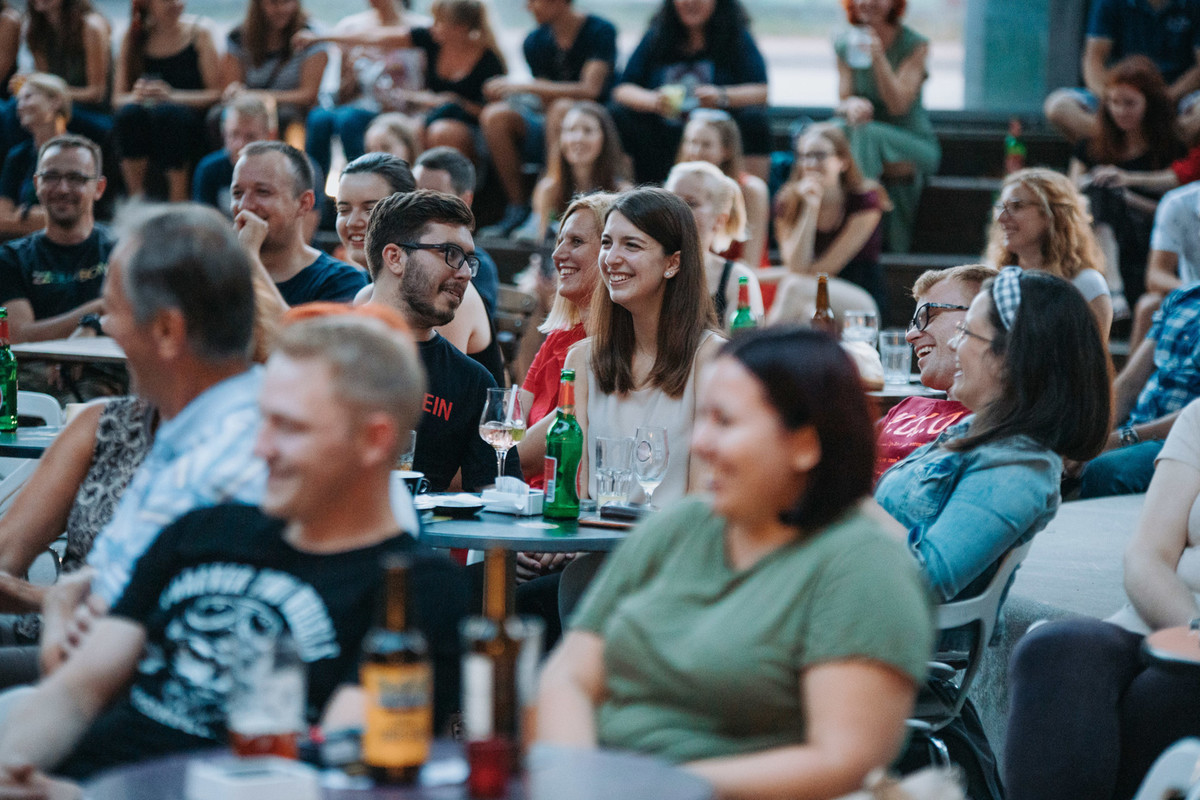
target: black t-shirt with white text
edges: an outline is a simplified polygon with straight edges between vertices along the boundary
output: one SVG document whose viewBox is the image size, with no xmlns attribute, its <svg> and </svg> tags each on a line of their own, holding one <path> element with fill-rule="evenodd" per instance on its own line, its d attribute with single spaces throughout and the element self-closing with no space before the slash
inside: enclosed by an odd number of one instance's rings
<svg viewBox="0 0 1200 800">
<path fill-rule="evenodd" d="M 267 516 L 254 507 L 234 504 L 192 511 L 167 527 L 137 563 L 127 589 L 109 612 L 143 626 L 147 642 L 130 689 L 99 716 L 58 773 L 79 779 L 109 766 L 163 754 L 214 746 L 225 741 L 226 700 L 237 630 L 288 631 L 308 669 L 309 721 L 315 721 L 338 686 L 357 682 L 362 639 L 376 621 L 382 582 L 382 559 L 387 554 L 407 553 L 415 560 L 409 586 L 414 623 L 427 637 L 435 673 L 435 724 L 441 729 L 458 704 L 459 680 L 458 624 L 467 611 L 466 590 L 460 568 L 403 533 L 371 546 L 337 553 L 314 553 L 297 550 L 283 539 L 284 522 Z"/>
<path fill-rule="evenodd" d="M 422 418 L 418 430 L 413 469 L 423 473 L 430 483 L 430 491 L 446 491 L 457 470 L 462 469 L 462 489 L 473 493 L 496 482 L 496 452 L 479 435 L 479 427 L 488 389 L 496 387 L 496 382 L 487 369 L 459 350 L 441 335 L 435 333 L 432 339 L 419 343 L 419 352 L 427 377 L 427 392 L 424 398 Z M 519 459 L 514 448 L 509 451 L 505 466 L 505 474 L 521 477 Z"/>
<path fill-rule="evenodd" d="M 105 226 L 97 223 L 89 237 L 76 245 L 62 245 L 52 242 L 43 231 L 0 245 L 0 304 L 16 299 L 27 299 L 30 303 L 36 320 L 48 319 L 70 311 L 99 297 L 115 240 Z"/>
</svg>

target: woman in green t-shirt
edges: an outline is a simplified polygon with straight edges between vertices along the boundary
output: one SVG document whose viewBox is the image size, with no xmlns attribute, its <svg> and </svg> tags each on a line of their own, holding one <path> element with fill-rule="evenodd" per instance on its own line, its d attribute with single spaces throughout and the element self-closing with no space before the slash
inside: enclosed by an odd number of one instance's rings
<svg viewBox="0 0 1200 800">
<path fill-rule="evenodd" d="M 868 410 L 854 366 L 834 341 L 817 332 L 774 328 L 743 335 L 725 346 L 704 376 L 691 447 L 710 470 L 710 499 L 688 498 L 647 520 L 608 560 L 580 605 L 569 632 L 545 669 L 539 701 L 538 731 L 541 741 L 578 746 L 604 746 L 652 754 L 677 763 L 711 781 L 721 797 L 794 798 L 839 796 L 858 787 L 871 769 L 889 764 L 898 751 L 932 644 L 931 608 L 918 569 L 901 542 L 859 508 L 870 488 L 874 437 Z"/>
</svg>

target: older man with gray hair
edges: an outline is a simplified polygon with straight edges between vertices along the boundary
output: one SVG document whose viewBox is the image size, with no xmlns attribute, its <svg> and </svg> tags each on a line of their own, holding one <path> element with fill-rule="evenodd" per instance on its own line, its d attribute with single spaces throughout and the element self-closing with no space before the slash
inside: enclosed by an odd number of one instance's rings
<svg viewBox="0 0 1200 800">
<path fill-rule="evenodd" d="M 231 639 L 239 635 L 259 636 L 286 629 L 307 665 L 309 707 L 322 710 L 336 693 L 357 682 L 362 642 L 374 620 L 369 612 L 382 590 L 382 559 L 403 555 L 413 562 L 409 580 L 411 623 L 424 632 L 434 664 L 434 721 L 445 732 L 459 697 L 458 625 L 467 610 L 466 588 L 457 566 L 416 542 L 389 503 L 390 473 L 405 434 L 419 417 L 424 388 L 418 356 L 397 315 L 373 311 L 374 320 L 348 313 L 298 322 L 284 329 L 266 367 L 258 400 L 263 421 L 254 448 L 270 472 L 259 508 L 235 503 L 195 510 L 169 525 L 138 561 L 128 586 L 84 643 L 79 654 L 17 702 L 0 730 L 0 796 L 61 796 L 72 788 L 43 774 L 48 771 L 80 779 L 112 765 L 224 743 L 232 672 Z M 246 630 L 213 622 L 212 608 L 225 620 L 244 621 Z M 354 705 L 352 688 L 342 708 Z"/>
<path fill-rule="evenodd" d="M 254 297 L 250 263 L 228 222 L 214 210 L 195 204 L 135 208 L 118 223 L 118 243 L 112 253 L 104 289 L 104 328 L 124 349 L 133 386 L 158 412 L 161 421 L 152 448 L 127 487 L 110 522 L 99 532 L 88 560 L 95 573 L 90 585 L 80 578 L 64 580 L 48 595 L 42 645 L 43 668 L 54 669 L 70 652 L 80 637 L 67 627 L 81 625 L 75 610 L 91 592 L 87 608 L 100 613 L 123 593 L 135 564 L 164 526 L 190 510 L 229 501 L 257 502 L 263 494 L 266 469 L 251 450 L 259 419 L 257 402 L 262 369 L 251 366 L 250 353 L 254 322 Z"/>
</svg>

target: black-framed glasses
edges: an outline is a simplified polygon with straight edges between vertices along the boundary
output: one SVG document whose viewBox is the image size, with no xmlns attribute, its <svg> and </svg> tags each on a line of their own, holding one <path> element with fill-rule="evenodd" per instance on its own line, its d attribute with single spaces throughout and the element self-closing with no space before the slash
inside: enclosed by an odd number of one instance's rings
<svg viewBox="0 0 1200 800">
<path fill-rule="evenodd" d="M 481 261 L 475 254 L 468 254 L 459 246 L 450 242 L 438 243 L 423 243 L 401 242 L 398 246 L 412 250 L 442 251 L 446 265 L 457 272 L 465 265 L 469 268 L 471 278 L 477 277 Z"/>
<path fill-rule="evenodd" d="M 34 174 L 40 182 L 51 185 L 54 185 L 64 181 L 72 188 L 78 189 L 84 187 L 87 183 L 99 177 L 78 172 L 72 172 L 62 173 L 55 171 L 39 171 Z"/>
<path fill-rule="evenodd" d="M 797 159 L 802 163 L 807 163 L 822 164 L 828 159 L 836 155 L 833 151 L 811 151 L 798 154 Z"/>
<path fill-rule="evenodd" d="M 968 337 L 977 339 L 990 345 L 994 343 L 994 340 L 973 332 L 966 327 L 965 323 L 961 322 L 954 326 L 959 337 Z"/>
<path fill-rule="evenodd" d="M 919 332 L 924 331 L 936 315 L 932 312 L 936 310 L 959 310 L 964 311 L 968 310 L 968 306 L 953 304 L 928 302 L 919 306 L 916 310 L 909 324 L 909 330 L 914 328 Z"/>
</svg>

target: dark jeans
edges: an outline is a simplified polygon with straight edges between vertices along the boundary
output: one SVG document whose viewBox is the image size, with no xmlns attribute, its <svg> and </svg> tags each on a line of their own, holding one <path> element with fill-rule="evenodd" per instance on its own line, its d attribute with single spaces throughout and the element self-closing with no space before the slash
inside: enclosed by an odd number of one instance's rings
<svg viewBox="0 0 1200 800">
<path fill-rule="evenodd" d="M 1009 666 L 1010 708 L 1005 747 L 1004 782 L 1008 800 L 1082 798 L 1123 800 L 1132 797 L 1155 759 L 1179 738 L 1200 735 L 1200 674 L 1194 671 L 1168 671 L 1144 662 L 1139 651 L 1143 637 L 1097 619 L 1083 618 L 1049 623 L 1032 630 L 1018 643 Z"/>
<path fill-rule="evenodd" d="M 1164 444 L 1164 440 L 1150 440 L 1104 453 L 1087 464 L 1081 475 L 1080 499 L 1084 499 L 1145 492 L 1148 488 L 1154 472 L 1154 462 Z"/>
<path fill-rule="evenodd" d="M 682 136 L 684 124 L 683 120 L 671 120 L 654 113 L 638 112 L 616 103 L 611 103 L 609 107 L 621 137 L 622 145 L 633 161 L 636 183 L 663 183 L 674 164 Z M 770 133 L 765 106 L 729 110 L 741 133 L 745 153 L 751 155 L 767 155 L 770 151 Z"/>
<path fill-rule="evenodd" d="M 332 157 L 332 139 L 335 134 L 339 137 L 348 163 L 365 153 L 365 133 L 375 116 L 374 112 L 352 106 L 339 106 L 334 108 L 316 107 L 308 114 L 306 126 L 306 152 L 318 165 L 325 175 L 329 174 Z"/>
<path fill-rule="evenodd" d="M 203 113 L 190 107 L 169 103 L 146 105 L 131 103 L 120 108 L 116 114 L 114 132 L 116 148 L 122 158 L 135 159 L 147 158 L 166 170 L 182 168 L 195 161 L 203 154 L 206 146 Z"/>
</svg>

